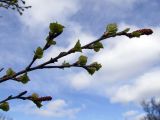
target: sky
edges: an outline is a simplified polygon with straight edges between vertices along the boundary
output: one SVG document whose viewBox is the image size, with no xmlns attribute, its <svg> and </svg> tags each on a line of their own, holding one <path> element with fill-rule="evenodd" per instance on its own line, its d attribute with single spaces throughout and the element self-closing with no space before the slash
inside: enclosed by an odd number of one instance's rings
<svg viewBox="0 0 160 120">
<path fill-rule="evenodd" d="M 85 51 L 82 53 L 73 54 L 59 60 L 59 64 L 65 60 L 71 63 L 78 59 L 81 54 L 88 56 L 88 62 L 91 63 L 97 61 L 102 64 L 102 68 L 92 76 L 82 69 L 73 68 L 61 70 L 62 69 L 39 70 L 29 73 L 31 80 L 28 84 L 24 85 L 11 81 L 0 84 L 0 100 L 10 95 L 15 95 L 22 91 L 27 90 L 30 94 L 35 92 L 42 96 L 51 95 L 54 99 L 50 102 L 46 102 L 42 108 L 38 109 L 35 105 L 28 101 L 14 100 L 10 102 L 11 107 L 9 112 L 4 112 L 0 111 L 3 114 L 16 120 L 27 120 L 31 119 L 36 120 L 105 120 L 139 120 L 144 114 L 140 104 L 142 100 L 149 99 L 153 97 L 160 97 L 160 83 L 160 46 L 159 48 L 160 40 L 160 28 L 159 24 L 160 18 L 160 0 L 75 0 L 26 0 L 27 5 L 32 5 L 31 9 L 26 10 L 22 16 L 11 10 L 7 10 L 0 8 L 1 17 L 0 22 L 0 68 L 4 66 L 5 70 L 0 75 L 2 76 L 9 67 L 11 67 L 16 71 L 22 70 L 31 60 L 35 49 L 39 46 L 43 46 L 49 31 L 49 23 L 57 21 L 65 26 L 63 34 L 56 39 L 57 45 L 46 51 L 42 60 L 38 60 L 34 65 L 37 65 L 48 60 L 52 57 L 57 56 L 59 52 L 66 51 L 74 46 L 78 39 L 84 45 L 100 37 L 104 32 L 107 24 L 112 23 L 117 23 L 120 32 L 126 28 L 131 28 L 131 31 L 143 28 L 150 28 L 155 32 L 149 36 L 142 36 L 139 38 L 130 39 L 124 36 L 107 39 L 103 42 L 104 48 L 100 52 L 96 53 L 91 50 Z"/>
</svg>

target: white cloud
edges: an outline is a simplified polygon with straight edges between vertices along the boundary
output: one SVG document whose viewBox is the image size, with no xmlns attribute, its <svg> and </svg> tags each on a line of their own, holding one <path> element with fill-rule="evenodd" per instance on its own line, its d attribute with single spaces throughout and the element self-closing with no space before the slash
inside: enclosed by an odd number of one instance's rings
<svg viewBox="0 0 160 120">
<path fill-rule="evenodd" d="M 86 76 L 86 73 L 82 72 L 78 74 L 73 76 L 73 77 L 71 76 L 73 75 L 69 76 L 72 77 L 72 80 L 71 78 L 70 81 L 71 79 L 70 83 L 71 81 L 71 86 L 77 90 L 82 90 L 86 88 L 90 87 L 92 80 L 91 82 L 91 76 L 88 76 L 88 73 Z M 89 77 L 90 79 L 88 79 Z"/>
<path fill-rule="evenodd" d="M 144 117 L 144 113 L 140 113 L 140 112 L 135 110 L 131 110 L 126 112 L 123 114 L 124 119 L 127 120 L 140 120 Z"/>
<path fill-rule="evenodd" d="M 144 99 L 147 99 L 145 98 L 149 96 L 151 97 L 155 96 L 160 95 L 159 92 L 160 88 L 160 84 L 159 80 L 160 76 L 160 70 L 158 69 L 159 70 L 154 70 L 147 73 L 146 73 L 138 78 L 132 83 L 134 84 L 130 84 L 122 85 L 122 86 L 118 88 L 118 89 L 114 96 L 113 94 L 112 100 L 115 101 L 125 102 L 136 101 L 140 101 Z"/>
<path fill-rule="evenodd" d="M 159 63 L 160 55 L 160 50 L 159 43 L 160 45 L 159 36 L 160 28 L 154 28 L 154 34 L 151 36 L 143 36 L 140 38 L 129 39 L 125 37 L 121 37 L 109 39 L 105 44 L 106 48 L 97 54 L 91 57 L 92 61 L 96 61 L 101 62 L 103 67 L 100 72 L 96 73 L 92 78 L 84 71 L 77 75 L 77 73 L 69 76 L 67 81 L 69 85 L 77 90 L 82 90 L 87 89 L 92 92 L 93 91 L 98 94 L 108 97 L 113 101 L 120 102 L 125 102 L 134 101 L 140 99 L 141 95 L 145 93 L 145 97 L 151 95 L 142 84 L 146 85 L 144 80 L 140 80 L 147 74 L 148 70 L 155 66 L 154 65 Z M 76 13 L 79 9 L 81 5 L 78 0 L 68 0 L 67 2 L 64 0 L 48 0 L 29 0 L 27 4 L 31 4 L 34 7 L 27 12 L 21 20 L 27 25 L 31 27 L 36 26 L 36 27 L 41 26 L 46 26 L 51 21 L 56 20 L 64 23 L 68 22 L 70 17 Z M 95 39 L 95 36 L 88 32 L 84 31 L 83 27 L 71 21 L 69 29 L 72 34 L 67 38 L 68 45 L 67 49 L 63 47 L 54 47 L 46 56 L 44 61 L 51 58 L 49 57 L 55 57 L 52 55 L 57 55 L 61 51 L 65 51 L 73 46 L 77 40 L 79 38 L 84 44 L 88 42 Z M 133 5 L 137 0 L 121 0 L 117 1 L 113 0 L 107 0 L 105 1 L 117 5 L 121 5 L 124 3 L 128 5 Z M 74 61 L 79 54 L 75 55 L 71 55 L 65 58 L 69 61 Z M 130 93 L 126 90 L 133 92 L 134 96 L 130 96 Z M 128 25 L 122 24 L 120 28 L 126 27 Z M 136 26 L 130 26 L 131 28 L 138 29 Z M 156 89 L 152 89 L 152 92 L 156 92 Z M 157 80 L 154 76 L 153 82 Z M 155 84 L 150 83 L 151 86 L 155 86 Z M 121 95 L 125 89 L 125 94 Z M 133 90 L 137 87 L 137 91 Z M 139 81 L 144 81 L 140 84 Z M 83 54 L 87 54 L 86 52 Z M 160 84 L 156 84 L 158 86 Z"/>
<path fill-rule="evenodd" d="M 118 6 L 122 6 L 123 5 L 124 7 L 129 7 L 130 5 L 132 5 L 137 2 L 144 1 L 144 0 L 139 0 L 139 1 L 136 0 L 105 0 L 106 2 L 109 2 L 113 4 Z M 125 3 L 125 6 L 124 6 L 124 3 Z M 129 6 L 128 5 L 129 5 Z"/>
<path fill-rule="evenodd" d="M 74 14 L 78 11 L 80 6 L 78 4 L 78 0 L 45 0 L 28 0 L 27 3 L 27 4 L 32 6 L 33 7 L 25 12 L 28 12 L 24 14 L 21 18 L 21 19 L 24 23 L 30 27 L 34 27 L 35 26 L 39 28 L 42 28 L 43 26 L 47 26 L 49 23 L 50 22 L 56 21 L 64 23 L 65 21 L 69 19 L 70 16 Z"/>
<path fill-rule="evenodd" d="M 82 72 L 70 75 L 67 81 L 69 85 L 78 90 L 87 90 L 91 93 L 98 94 L 103 96 L 108 97 L 114 102 L 127 102 L 136 101 L 141 99 L 145 97 L 149 97 L 153 95 L 152 92 L 156 94 L 159 90 L 160 84 L 158 81 L 159 75 L 159 70 L 155 71 L 148 71 L 152 68 L 153 70 L 159 62 L 160 56 L 160 49 L 159 45 L 160 43 L 158 34 L 160 30 L 159 28 L 154 28 L 154 34 L 150 36 L 144 36 L 137 38 L 130 39 L 126 37 L 119 37 L 110 39 L 104 43 L 106 48 L 97 54 L 92 57 L 92 61 L 97 61 L 102 63 L 102 69 L 94 75 L 95 76 L 90 77 L 85 70 Z M 121 27 L 120 28 L 124 27 L 124 23 Z M 135 29 L 137 27 L 132 27 Z M 150 78 L 149 80 L 146 78 Z"/>
<path fill-rule="evenodd" d="M 28 104 L 24 105 L 20 105 L 15 107 L 14 109 L 13 107 L 13 111 L 23 112 L 23 113 L 35 115 L 42 117 L 60 118 L 67 117 L 71 118 L 75 118 L 77 113 L 78 113 L 83 109 L 86 107 L 83 105 L 80 107 L 74 108 L 70 108 L 69 106 L 70 104 L 62 99 L 58 99 L 53 101 L 52 101 L 48 103 L 48 104 L 43 107 L 39 109 L 35 109 L 35 106 L 33 106 L 33 103 Z M 22 107 L 23 109 L 23 110 L 21 109 Z"/>
<path fill-rule="evenodd" d="M 98 0 L 100 1 L 96 0 L 90 0 L 93 4 L 93 6 L 94 10 L 98 10 L 99 11 L 106 6 L 108 7 L 106 8 L 105 9 L 108 14 L 107 15 L 116 17 L 117 15 L 124 16 L 124 10 L 125 11 L 131 10 L 136 3 L 142 3 L 146 1 L 147 0 L 138 0 L 140 1 L 134 0 L 100 0 L 102 1 Z M 116 13 L 116 14 L 110 14 L 111 13 Z M 122 14 L 117 14 L 118 13 L 120 13 Z M 126 17 L 127 12 L 125 15 Z M 124 4 L 125 2 L 125 6 Z M 121 12 L 122 10 L 123 12 Z"/>
<path fill-rule="evenodd" d="M 136 115 L 138 112 L 139 111 L 132 110 L 130 111 L 128 111 L 123 114 L 124 117 L 128 117 Z"/>
</svg>

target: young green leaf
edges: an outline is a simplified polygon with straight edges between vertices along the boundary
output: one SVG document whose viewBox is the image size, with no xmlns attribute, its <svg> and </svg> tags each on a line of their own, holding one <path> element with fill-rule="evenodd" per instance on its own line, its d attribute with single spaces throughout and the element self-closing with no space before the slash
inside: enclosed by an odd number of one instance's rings
<svg viewBox="0 0 160 120">
<path fill-rule="evenodd" d="M 97 52 L 102 48 L 104 48 L 102 43 L 100 42 L 95 42 L 97 43 L 93 44 L 93 48 L 95 52 Z"/>
<path fill-rule="evenodd" d="M 135 31 L 130 34 L 134 37 L 140 37 L 141 35 L 141 33 L 136 31 Z"/>
<path fill-rule="evenodd" d="M 108 25 L 107 26 L 106 31 L 111 35 L 117 34 L 115 33 L 118 31 L 117 24 L 113 23 Z"/>
<path fill-rule="evenodd" d="M 42 107 L 41 101 L 37 101 L 37 100 L 39 97 L 40 96 L 36 93 L 33 93 L 31 96 L 33 103 L 35 103 L 38 108 Z"/>
<path fill-rule="evenodd" d="M 78 63 L 83 66 L 86 65 L 87 61 L 87 57 L 82 55 L 79 57 Z"/>
<path fill-rule="evenodd" d="M 41 104 L 41 101 L 34 101 L 32 102 L 36 104 L 35 105 L 39 108 L 40 108 L 44 105 Z"/>
<path fill-rule="evenodd" d="M 30 80 L 26 72 L 25 74 L 19 77 L 21 83 L 22 82 L 24 84 L 28 83 L 29 80 L 30 82 Z"/>
<path fill-rule="evenodd" d="M 87 69 L 86 69 L 90 75 L 93 75 L 95 73 L 96 69 L 95 67 L 87 67 Z"/>
<path fill-rule="evenodd" d="M 126 28 L 126 29 L 122 31 L 126 33 L 129 32 L 130 28 Z"/>
<path fill-rule="evenodd" d="M 96 62 L 93 63 L 89 66 L 95 67 L 97 72 L 102 66 L 102 65 Z"/>
<path fill-rule="evenodd" d="M 43 56 L 43 49 L 40 47 L 39 46 L 36 50 L 35 55 L 36 58 L 41 59 Z"/>
<path fill-rule="evenodd" d="M 63 30 L 64 26 L 56 22 L 54 23 L 50 23 L 49 29 L 50 27 L 50 32 L 54 34 L 59 34 L 63 32 Z"/>
<path fill-rule="evenodd" d="M 47 43 L 49 45 L 55 45 L 56 43 L 56 41 L 52 40 L 48 40 Z"/>
<path fill-rule="evenodd" d="M 31 96 L 32 100 L 34 100 L 38 98 L 40 96 L 36 93 L 33 93 Z"/>
<path fill-rule="evenodd" d="M 78 40 L 76 44 L 73 49 L 74 50 L 78 52 L 82 52 L 80 41 Z"/>
<path fill-rule="evenodd" d="M 0 104 L 0 109 L 2 109 L 4 111 L 8 111 L 9 109 L 9 103 L 7 102 L 3 102 L 5 103 Z"/>
<path fill-rule="evenodd" d="M 13 68 L 9 68 L 6 72 L 6 75 L 8 76 L 12 76 L 16 73 L 11 69 Z"/>
</svg>

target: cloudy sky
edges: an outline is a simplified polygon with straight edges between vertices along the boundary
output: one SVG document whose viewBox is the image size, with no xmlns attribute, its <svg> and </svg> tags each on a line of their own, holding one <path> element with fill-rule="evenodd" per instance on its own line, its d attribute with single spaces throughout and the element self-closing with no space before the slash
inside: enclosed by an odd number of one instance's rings
<svg viewBox="0 0 160 120">
<path fill-rule="evenodd" d="M 74 68 L 62 70 L 57 69 L 53 70 L 36 71 L 29 74 L 31 80 L 26 86 L 19 83 L 11 82 L 7 82 L 0 84 L 0 98 L 2 99 L 11 94 L 15 95 L 24 90 L 26 90 L 30 93 L 36 92 L 42 95 L 50 95 L 53 97 L 53 101 L 44 104 L 44 105 L 41 109 L 37 109 L 35 105 L 27 101 L 11 101 L 11 110 L 6 113 L 2 113 L 16 120 L 27 120 L 31 119 L 36 120 L 105 120 L 136 120 L 143 114 L 140 104 L 141 101 L 148 98 L 160 96 L 160 79 L 160 28 L 159 24 L 160 20 L 160 0 L 75 0 L 27 0 L 27 4 L 32 6 L 32 8 L 25 11 L 23 16 L 21 16 L 17 13 L 0 8 L 0 34 L 0 67 L 6 68 L 11 67 L 16 71 L 23 69 L 30 61 L 37 46 L 43 46 L 49 29 L 48 30 L 49 23 L 57 21 L 65 26 L 64 33 L 56 39 L 57 45 L 48 50 L 45 54 L 45 56 L 41 61 L 37 61 L 35 65 L 45 61 L 57 55 L 60 51 L 65 51 L 73 46 L 79 38 L 83 45 L 100 37 L 105 30 L 106 25 L 110 23 L 117 23 L 119 27 L 119 31 L 129 27 L 132 30 L 143 28 L 151 28 L 155 32 L 150 36 L 143 36 L 139 38 L 130 39 L 126 37 L 118 37 L 109 39 L 103 42 L 105 48 L 97 53 L 89 50 L 81 54 L 89 56 L 89 62 L 97 61 L 103 65 L 102 69 L 91 76 L 85 71 L 86 70 Z M 80 54 L 74 54 L 60 60 L 61 63 L 64 60 L 71 62 L 77 59 Z M 0 75 L 4 74 L 4 70 Z"/>
</svg>

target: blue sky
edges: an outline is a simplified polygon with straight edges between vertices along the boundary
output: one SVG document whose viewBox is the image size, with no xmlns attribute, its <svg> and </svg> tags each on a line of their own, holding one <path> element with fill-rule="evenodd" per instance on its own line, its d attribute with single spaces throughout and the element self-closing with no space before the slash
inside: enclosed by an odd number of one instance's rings
<svg viewBox="0 0 160 120">
<path fill-rule="evenodd" d="M 46 37 L 49 30 L 48 27 L 50 22 L 57 21 L 65 26 L 64 33 L 56 39 L 57 45 L 47 51 L 43 59 L 35 63 L 35 65 L 45 61 L 52 57 L 56 56 L 59 52 L 64 51 L 72 47 L 79 38 L 82 44 L 85 44 L 96 39 L 103 34 L 104 31 L 107 24 L 112 23 L 117 23 L 120 31 L 128 27 L 132 30 L 143 28 L 150 28 L 154 30 L 154 34 L 150 36 L 143 36 L 140 38 L 129 39 L 125 37 L 112 38 L 103 42 L 105 47 L 105 48 L 98 53 L 94 53 L 93 51 L 85 51 L 83 55 L 89 55 L 89 62 L 97 61 L 101 63 L 103 68 L 92 76 L 90 76 L 84 69 L 74 69 L 76 68 L 61 70 L 57 69 L 53 70 L 36 71 L 29 74 L 31 80 L 26 86 L 19 83 L 11 82 L 7 82 L 0 84 L 0 98 L 4 98 L 11 94 L 15 95 L 24 90 L 26 90 L 30 93 L 36 92 L 43 96 L 48 95 L 53 96 L 53 101 L 44 104 L 44 105 L 41 109 L 37 109 L 33 104 L 27 101 L 10 101 L 11 106 L 11 110 L 6 113 L 0 112 L 11 117 L 15 120 L 30 120 L 28 119 L 40 120 L 44 119 L 49 120 L 104 120 L 108 119 L 113 120 L 137 120 L 143 115 L 140 103 L 143 99 L 154 97 L 159 97 L 160 85 L 159 79 L 160 77 L 160 39 L 160 28 L 159 24 L 160 18 L 160 4 L 159 0 L 74 0 L 28 0 L 26 4 L 33 5 L 31 9 L 25 11 L 23 16 L 18 15 L 18 13 L 0 8 L 1 17 L 0 20 L 0 67 L 5 67 L 4 71 L 0 73 L 2 76 L 7 68 L 11 67 L 16 71 L 23 69 L 30 61 L 37 46 L 43 46 Z M 77 59 L 80 53 L 63 58 L 59 62 L 61 63 L 65 60 L 72 62 Z"/>
</svg>

